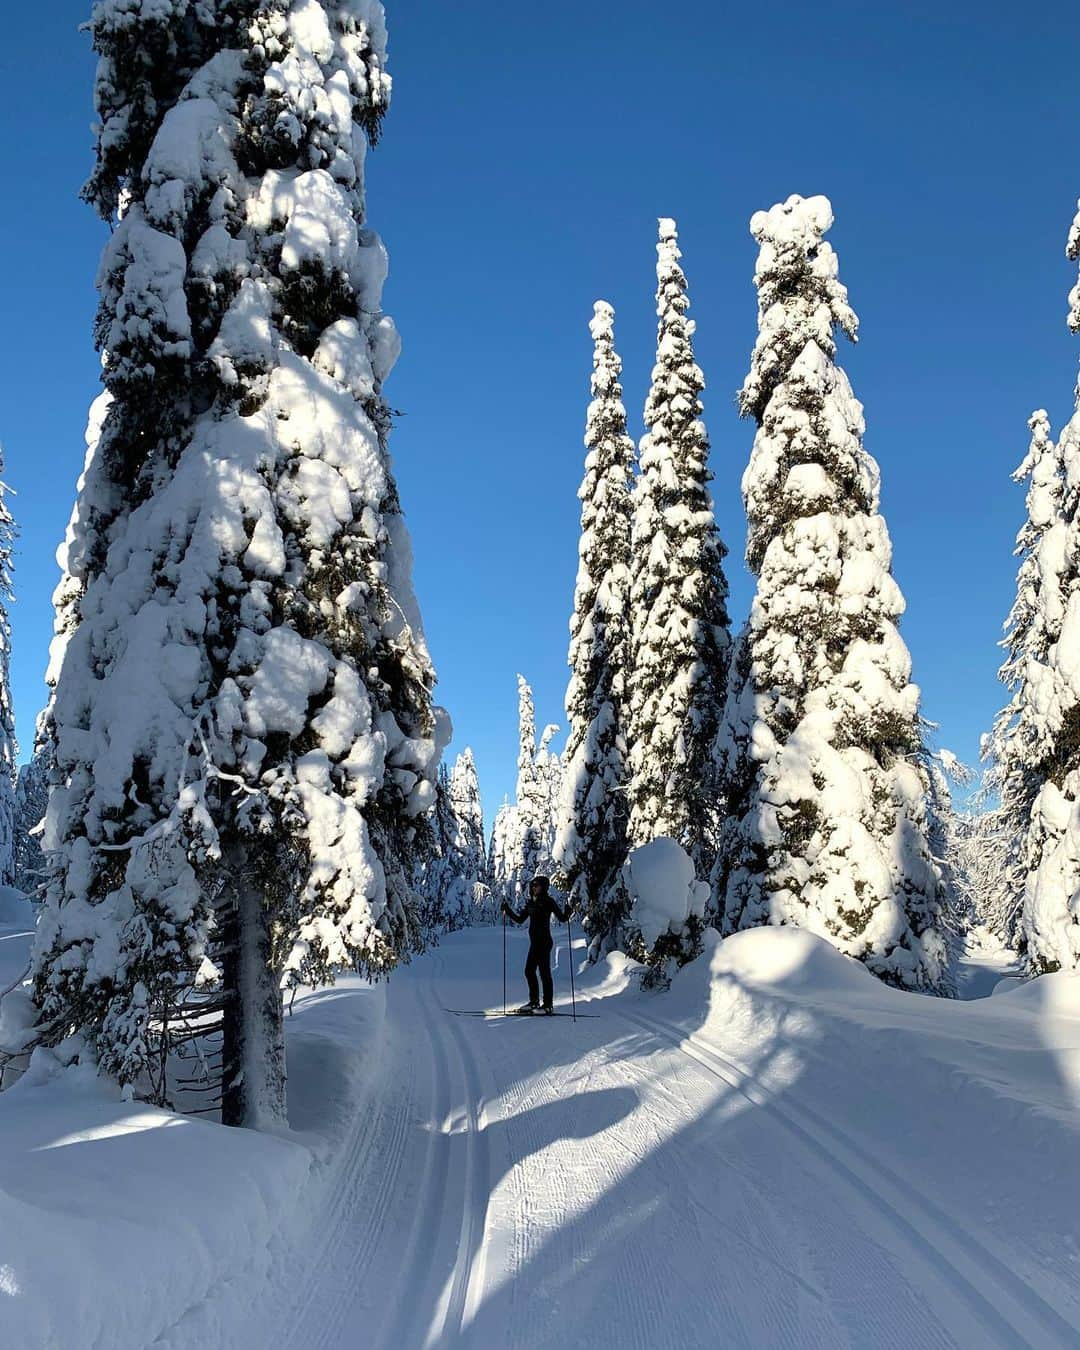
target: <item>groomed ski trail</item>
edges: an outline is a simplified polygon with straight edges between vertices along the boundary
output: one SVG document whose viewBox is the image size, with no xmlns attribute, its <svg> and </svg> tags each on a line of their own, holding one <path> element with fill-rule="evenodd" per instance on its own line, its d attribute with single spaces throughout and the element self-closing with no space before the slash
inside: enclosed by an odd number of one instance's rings
<svg viewBox="0 0 1080 1350">
<path fill-rule="evenodd" d="M 827 1101 L 805 1096 L 812 1086 L 785 1070 L 784 1051 L 747 1063 L 747 1045 L 665 1015 L 665 1000 L 586 973 L 578 1000 L 604 1017 L 587 1021 L 453 1017 L 447 1007 L 484 1008 L 499 981 L 499 930 L 476 929 L 445 937 L 440 948 L 395 974 L 389 988 L 381 1069 L 302 1280 L 303 1311 L 280 1328 L 280 1350 L 565 1350 L 584 1345 L 635 1350 L 710 1350 L 714 1347 L 929 1350 L 974 1347 L 1045 1350 L 1080 1344 L 1080 1328 L 1007 1266 L 992 1248 L 882 1158 L 852 1120 L 826 1120 Z M 565 938 L 556 948 L 557 1004 L 568 1003 Z M 511 943 L 515 975 L 525 945 Z"/>
<path fill-rule="evenodd" d="M 945 1280 L 953 1293 L 966 1301 L 985 1328 L 983 1344 L 1046 1346 L 1048 1350 L 1077 1346 L 1078 1332 L 975 1238 L 965 1232 L 909 1180 L 898 1177 L 879 1158 L 873 1158 L 845 1132 L 808 1107 L 787 1099 L 781 1105 L 749 1070 L 728 1057 L 706 1038 L 686 1034 L 672 1023 L 623 1011 L 619 1014 L 636 1026 L 677 1048 L 726 1085 L 741 1093 L 756 1107 L 770 1112 L 804 1146 L 834 1172 L 839 1180 L 869 1204 L 917 1249 L 924 1246 L 928 1278 Z"/>
</svg>

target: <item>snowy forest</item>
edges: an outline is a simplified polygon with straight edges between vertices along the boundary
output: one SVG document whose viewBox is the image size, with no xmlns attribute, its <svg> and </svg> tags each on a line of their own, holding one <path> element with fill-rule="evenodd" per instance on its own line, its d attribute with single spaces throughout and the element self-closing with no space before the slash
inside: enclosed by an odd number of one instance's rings
<svg viewBox="0 0 1080 1350">
<path fill-rule="evenodd" d="M 372 0 L 94 0 L 83 31 L 93 51 L 94 155 L 81 197 L 103 229 L 90 345 L 101 363 L 78 483 L 63 484 L 50 648 L 23 654 L 16 617 L 23 571 L 50 566 L 19 548 L 19 498 L 0 482 L 0 1344 L 32 1347 L 328 1347 L 1065 1346 L 1080 1344 L 1075 1268 L 1080 1077 L 1080 389 L 1030 388 L 1026 404 L 1071 396 L 1075 412 L 1058 432 L 1042 407 L 1016 426 L 1011 498 L 1019 532 L 991 540 L 1015 569 L 1015 589 L 1000 596 L 999 706 L 970 765 L 924 708 L 883 501 L 874 427 L 844 367 L 861 327 L 839 263 L 845 216 L 800 173 L 778 200 L 746 201 L 746 256 L 718 259 L 749 305 L 740 315 L 691 304 L 711 240 L 664 214 L 637 241 L 640 313 L 604 300 L 560 320 L 578 368 L 580 486 L 543 469 L 581 521 L 565 643 L 549 661 L 566 690 L 561 724 L 539 724 L 533 671 L 518 661 L 514 796 L 499 803 L 480 777 L 473 719 L 442 704 L 406 496 L 393 455 L 402 424 L 391 375 L 411 349 L 382 305 L 392 292 L 379 195 L 394 191 L 394 111 L 419 91 L 392 83 L 386 21 L 423 28 L 446 19 Z M 709 398 L 741 417 L 741 538 L 722 537 Z M 16 733 L 13 654 L 47 672 L 35 726 Z M 732 373 L 699 365 L 699 324 L 734 329 L 746 361 Z M 652 372 L 638 388 L 619 356 L 623 327 L 655 320 Z M 447 421 L 483 417 L 483 354 Z M 1080 265 L 1080 204 L 1059 223 L 1066 260 Z M 1067 331 L 1080 336 L 1080 279 L 1064 307 Z M 731 593 L 745 563 L 749 610 Z M 544 1029 L 513 1015 L 562 1017 Z"/>
</svg>

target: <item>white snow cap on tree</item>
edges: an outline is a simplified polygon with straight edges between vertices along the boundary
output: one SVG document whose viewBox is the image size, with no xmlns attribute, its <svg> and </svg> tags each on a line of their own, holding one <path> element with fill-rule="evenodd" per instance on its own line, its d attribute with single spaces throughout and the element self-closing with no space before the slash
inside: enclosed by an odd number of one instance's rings
<svg viewBox="0 0 1080 1350">
<path fill-rule="evenodd" d="M 761 247 L 757 273 L 762 328 L 741 402 L 760 422 L 742 488 L 748 516 L 747 561 L 759 579 L 750 617 L 737 653 L 718 750 L 728 811 L 716 876 L 726 931 L 769 923 L 803 925 L 892 982 L 909 986 L 936 985 L 942 977 L 945 947 L 936 925 L 942 883 L 927 842 L 927 789 L 916 687 L 910 681 L 910 657 L 895 625 L 905 605 L 890 571 L 892 545 L 878 507 L 879 467 L 862 447 L 863 413 L 843 371 L 833 363 L 833 324 L 853 334 L 856 321 L 837 278 L 836 257 L 821 238 L 833 215 L 825 198 L 795 198 L 753 217 L 752 230 Z"/>
<path fill-rule="evenodd" d="M 811 340 L 829 359 L 836 355 L 835 327 L 853 341 L 857 340 L 858 319 L 848 304 L 846 288 L 839 282 L 837 254 L 823 237 L 833 224 L 832 204 L 822 195 L 807 199 L 795 195 L 765 211 L 758 211 L 751 217 L 750 232 L 760 246 L 753 280 L 758 291 L 758 333 L 749 371 L 738 397 L 742 413 L 759 421 L 770 396 L 790 365 Z M 796 294 L 788 291 L 789 281 L 796 272 L 804 279 Z"/>
<path fill-rule="evenodd" d="M 101 260 L 98 335 L 110 401 L 88 460 L 68 541 L 63 605 L 78 624 L 64 622 L 51 721 L 55 776 L 46 834 L 55 858 L 34 960 L 35 994 L 50 1038 L 87 1030 L 105 1067 L 130 1081 L 146 1068 L 156 1003 L 182 996 L 230 909 L 214 917 L 210 905 L 239 886 L 263 888 L 270 979 L 325 980 L 342 964 L 385 968 L 410 941 L 409 854 L 419 822 L 432 804 L 437 760 L 449 728 L 430 703 L 434 677 L 412 588 L 410 551 L 387 450 L 389 413 L 381 392 L 399 344 L 380 303 L 387 253 L 364 221 L 363 160 L 389 96 L 382 6 L 374 0 L 307 0 L 291 5 L 98 2 L 90 26 L 100 58 L 98 164 L 86 193 L 116 226 Z"/>
<path fill-rule="evenodd" d="M 684 844 L 700 873 L 707 875 L 713 857 L 716 809 L 713 747 L 731 656 L 726 584 L 721 563 L 727 551 L 718 537 L 709 489 L 708 438 L 701 418 L 704 378 L 693 357 L 694 324 L 686 316 L 689 303 L 674 220 L 659 220 L 656 309 L 658 317 L 656 359 L 645 409 L 646 433 L 640 445 L 640 472 L 634 492 L 631 597 L 631 650 L 626 724 L 631 774 L 628 787 L 631 843 L 638 845 L 663 834 Z"/>
<path fill-rule="evenodd" d="M 614 345 L 614 311 L 607 302 L 597 301 L 589 328 L 594 342 L 591 400 L 587 414 L 585 474 L 578 494 L 582 504 L 578 567 L 568 662 L 571 670 L 565 703 L 569 727 L 553 854 L 566 886 L 584 901 L 584 921 L 591 935 L 600 942 L 619 924 L 623 907 L 617 872 L 626 854 L 627 809 L 624 778 L 626 751 L 623 711 L 628 650 L 631 494 L 635 447 L 628 433 L 621 383 L 621 362 Z"/>
</svg>

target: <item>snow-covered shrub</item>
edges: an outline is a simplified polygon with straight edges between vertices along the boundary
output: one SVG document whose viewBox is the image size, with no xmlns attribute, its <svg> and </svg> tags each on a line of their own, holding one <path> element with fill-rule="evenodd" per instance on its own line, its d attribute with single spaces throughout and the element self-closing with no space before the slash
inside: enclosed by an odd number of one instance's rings
<svg viewBox="0 0 1080 1350">
<path fill-rule="evenodd" d="M 795 924 L 819 934 L 890 982 L 908 986 L 938 986 L 944 974 L 946 948 L 937 926 L 942 881 L 928 842 L 927 779 L 917 687 L 910 680 L 910 657 L 896 626 L 905 604 L 891 572 L 891 543 L 879 507 L 879 467 L 863 447 L 863 411 L 835 357 L 834 326 L 854 338 L 857 321 L 837 276 L 836 256 L 823 237 L 833 218 L 827 199 L 794 197 L 752 217 L 751 230 L 758 243 L 759 336 L 741 396 L 741 409 L 759 424 L 742 487 L 748 516 L 747 562 L 759 580 L 749 620 L 737 645 L 718 751 L 727 813 L 715 876 L 716 900 L 725 932 L 766 924 Z"/>
<path fill-rule="evenodd" d="M 661 836 L 630 851 L 622 870 L 621 880 L 629 905 L 627 925 L 630 934 L 629 951 L 648 965 L 647 985 L 665 982 L 670 962 L 680 965 L 698 955 L 709 893 L 708 883 L 697 879 L 693 862 L 686 850 L 676 840 Z"/>
<path fill-rule="evenodd" d="M 645 409 L 646 433 L 640 445 L 640 471 L 633 495 L 632 572 L 630 594 L 631 642 L 625 723 L 629 755 L 629 839 L 636 846 L 663 834 L 683 842 L 701 873 L 706 876 L 714 856 L 717 812 L 714 742 L 727 679 L 730 649 L 727 586 L 721 563 L 727 551 L 718 536 L 709 489 L 708 438 L 701 418 L 704 378 L 693 354 L 694 323 L 686 317 L 689 303 L 674 220 L 659 220 L 656 306 L 658 317 L 656 359 Z"/>
<path fill-rule="evenodd" d="M 343 964 L 383 971 L 417 940 L 411 875 L 448 726 L 431 705 L 434 677 L 412 588 L 410 550 L 386 444 L 391 417 L 381 390 L 400 346 L 380 300 L 387 253 L 365 221 L 364 156 L 389 100 L 383 8 L 376 0 L 220 0 L 215 4 L 98 0 L 89 26 L 98 55 L 99 160 L 86 194 L 115 226 L 101 262 L 98 331 L 107 393 L 66 542 L 61 639 L 49 725 L 52 789 L 44 839 L 51 869 L 32 971 L 42 1038 L 54 1042 L 82 1030 L 104 1069 L 130 1082 L 150 1072 L 159 1093 L 170 1036 L 182 1033 L 195 979 L 216 981 L 223 1015 L 223 1118 L 233 1123 L 277 1123 L 285 1114 L 281 984 L 328 981 Z"/>
<path fill-rule="evenodd" d="M 566 695 L 569 734 L 563 757 L 563 783 L 553 853 L 561 884 L 582 907 L 593 953 L 612 941 L 625 912 L 617 872 L 626 856 L 627 802 L 625 787 L 626 742 L 624 712 L 629 623 L 630 508 L 634 453 L 622 400 L 621 362 L 614 346 L 614 310 L 604 301 L 597 301 L 590 329 L 594 343 L 593 369 L 585 438 L 587 450 L 584 478 L 578 494 L 582 504 L 579 556 L 569 654 L 571 673 Z"/>
</svg>

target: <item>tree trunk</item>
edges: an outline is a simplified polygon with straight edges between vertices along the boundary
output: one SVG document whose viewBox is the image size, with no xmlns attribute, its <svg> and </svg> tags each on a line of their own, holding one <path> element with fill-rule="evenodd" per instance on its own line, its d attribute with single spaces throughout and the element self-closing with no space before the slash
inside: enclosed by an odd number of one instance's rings
<svg viewBox="0 0 1080 1350">
<path fill-rule="evenodd" d="M 267 909 L 261 892 L 249 882 L 242 859 L 232 861 L 233 901 L 225 916 L 223 975 L 226 997 L 223 1025 L 222 1096 L 222 1124 L 270 1131 L 286 1125 L 286 1077 L 282 997 L 279 972 L 270 965 L 271 940 Z"/>
</svg>

